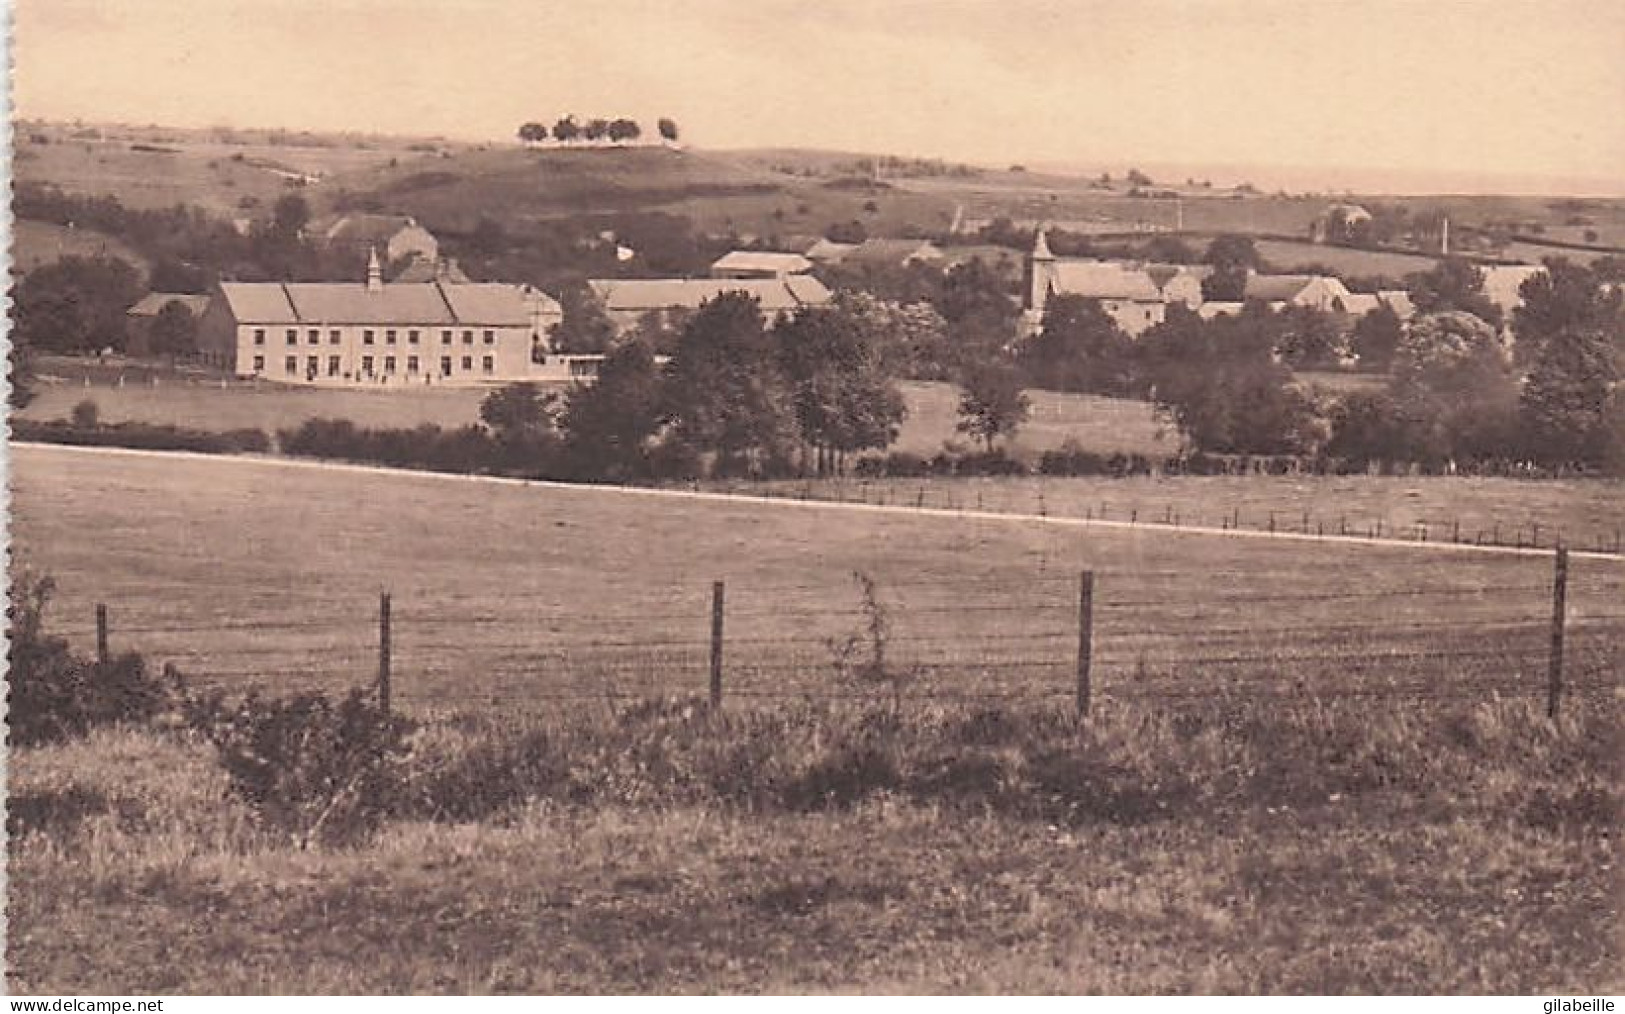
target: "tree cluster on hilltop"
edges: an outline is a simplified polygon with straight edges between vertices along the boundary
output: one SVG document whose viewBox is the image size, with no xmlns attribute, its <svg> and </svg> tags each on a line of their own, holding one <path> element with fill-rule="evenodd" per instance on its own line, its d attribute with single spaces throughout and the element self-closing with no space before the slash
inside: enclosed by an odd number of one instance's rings
<svg viewBox="0 0 1625 1014">
<path fill-rule="evenodd" d="M 610 118 L 594 117 L 579 121 L 573 113 L 557 119 L 550 127 L 541 121 L 529 121 L 521 124 L 517 130 L 519 140 L 532 144 L 542 143 L 550 139 L 562 144 L 582 142 L 598 143 L 606 140 L 612 143 L 635 141 L 643 135 L 642 126 L 635 120 L 624 117 Z M 678 126 L 672 118 L 662 117 L 657 122 L 657 133 L 665 142 L 677 142 L 679 135 Z"/>
</svg>

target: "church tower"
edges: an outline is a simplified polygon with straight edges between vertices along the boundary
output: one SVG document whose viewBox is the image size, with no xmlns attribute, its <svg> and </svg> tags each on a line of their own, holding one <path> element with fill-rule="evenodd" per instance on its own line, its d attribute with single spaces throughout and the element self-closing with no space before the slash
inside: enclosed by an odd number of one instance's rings
<svg viewBox="0 0 1625 1014">
<path fill-rule="evenodd" d="M 1042 315 L 1055 274 L 1056 259 L 1047 242 L 1047 227 L 1040 226 L 1037 231 L 1033 249 L 1030 253 L 1027 268 L 1027 280 L 1025 309 L 1038 315 Z"/>
</svg>

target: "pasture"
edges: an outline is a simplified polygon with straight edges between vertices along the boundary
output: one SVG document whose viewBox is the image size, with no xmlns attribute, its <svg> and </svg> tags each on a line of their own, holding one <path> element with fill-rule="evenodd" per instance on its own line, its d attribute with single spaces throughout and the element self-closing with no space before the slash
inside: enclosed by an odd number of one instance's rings
<svg viewBox="0 0 1625 1014">
<path fill-rule="evenodd" d="M 658 720 L 621 763 L 578 773 L 602 789 L 585 803 L 548 784 L 476 821 L 401 814 L 362 847 L 302 850 L 254 823 L 201 742 L 180 734 L 124 729 L 10 755 L 8 986 L 27 993 L 628 992 L 1606 992 L 1618 989 L 1618 714 L 1605 691 L 1618 679 L 1625 564 L 1576 558 L 1570 591 L 1571 699 L 1555 724 L 1542 713 L 1549 558 L 1226 537 L 496 482 L 283 463 L 16 447 L 13 459 L 16 559 L 59 580 L 49 624 L 88 650 L 92 603 L 110 603 L 114 650 L 135 649 L 232 689 L 348 686 L 371 678 L 378 590 L 394 592 L 397 706 L 414 717 L 464 716 L 423 730 L 414 751 L 432 763 L 477 775 L 470 793 L 501 782 L 500 737 L 636 728 L 619 694 L 703 694 L 711 579 L 727 580 L 727 720 Z M 883 725 L 883 694 L 838 682 L 831 644 L 866 621 L 850 571 L 871 573 L 892 616 L 891 662 L 920 674 L 899 724 Z M 879 789 L 795 807 L 736 805 L 708 786 L 803 767 L 831 783 L 881 777 Z M 1069 720 L 1078 569 L 1096 571 L 1097 702 L 1085 728 Z M 805 727 L 795 709 L 843 690 L 882 708 Z M 819 736 L 857 737 L 843 755 Z"/>
<path fill-rule="evenodd" d="M 1096 572 L 1096 681 L 1104 700 L 1146 698 L 1193 702 L 1284 693 L 1539 697 L 1544 688 L 1550 557 L 1175 533 L 1165 526 L 1091 528 L 1043 521 L 553 486 L 287 463 L 16 447 L 13 534 L 18 560 L 58 580 L 57 622 L 87 645 L 94 603 L 108 603 L 116 643 L 230 685 L 335 687 L 372 678 L 378 592 L 393 593 L 396 695 L 408 709 L 512 709 L 554 700 L 702 691 L 706 684 L 712 580 L 727 582 L 728 694 L 750 699 L 851 693 L 841 663 L 864 653 L 867 612 L 853 573 L 868 574 L 891 629 L 885 649 L 918 693 L 1067 699 L 1074 683 L 1079 571 Z M 1604 686 L 1618 661 L 1624 562 L 1576 559 L 1570 591 L 1572 674 L 1582 692 Z M 1552 511 L 1588 512 L 1586 490 L 1554 488 Z M 1483 500 L 1481 487 L 1464 487 L 1463 500 Z"/>
<path fill-rule="evenodd" d="M 88 258 L 102 256 L 111 257 L 128 262 L 142 277 L 148 273 L 150 266 L 143 256 L 115 237 L 86 228 L 73 228 L 25 219 L 12 221 L 12 267 L 19 274 L 27 274 L 37 268 L 69 256 Z"/>
<path fill-rule="evenodd" d="M 86 361 L 57 358 L 42 361 L 36 399 L 20 415 L 33 420 L 68 418 L 74 406 L 87 398 L 96 402 L 103 422 L 131 421 L 212 430 L 259 428 L 270 433 L 315 417 L 344 418 L 367 427 L 409 427 L 428 422 L 452 428 L 477 422 L 480 403 L 490 388 L 446 388 L 388 392 L 342 389 L 319 389 L 273 384 L 230 381 L 222 388 L 219 379 L 140 366 L 100 367 Z M 1073 439 L 1089 450 L 1165 456 L 1177 450 L 1177 437 L 1165 431 L 1147 403 L 1033 390 L 1033 413 L 1014 440 L 1014 452 L 1029 457 Z M 945 441 L 966 442 L 955 430 L 959 391 L 949 384 L 905 382 L 903 389 L 910 413 L 893 448 L 929 456 L 941 450 Z"/>
<path fill-rule="evenodd" d="M 1408 274 L 1432 270 L 1438 259 L 1426 255 L 1358 249 L 1306 242 L 1295 242 L 1273 239 L 1261 239 L 1254 242 L 1257 251 L 1273 270 L 1289 272 L 1308 266 L 1320 265 L 1330 268 L 1341 277 L 1366 276 L 1382 276 L 1401 281 Z"/>
</svg>

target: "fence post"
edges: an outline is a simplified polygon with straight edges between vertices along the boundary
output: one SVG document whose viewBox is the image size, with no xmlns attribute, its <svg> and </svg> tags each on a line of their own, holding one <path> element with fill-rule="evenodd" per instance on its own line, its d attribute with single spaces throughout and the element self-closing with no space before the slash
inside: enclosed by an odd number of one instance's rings
<svg viewBox="0 0 1625 1014">
<path fill-rule="evenodd" d="M 711 636 L 710 673 L 710 702 L 713 710 L 720 711 L 722 704 L 722 662 L 724 619 L 724 582 L 719 580 L 713 583 Z"/>
<path fill-rule="evenodd" d="M 98 603 L 95 608 L 96 628 L 96 653 L 98 662 L 105 664 L 109 659 L 108 611 L 105 603 Z"/>
<path fill-rule="evenodd" d="M 387 714 L 391 708 L 392 691 L 391 650 L 391 595 L 388 591 L 380 593 L 379 608 L 379 652 L 378 693 L 380 709 Z"/>
<path fill-rule="evenodd" d="M 1091 678 L 1094 572 L 1083 570 L 1080 581 L 1079 614 L 1079 634 L 1077 658 L 1077 671 L 1076 705 L 1079 718 L 1088 716 L 1091 704 Z"/>
<path fill-rule="evenodd" d="M 1549 668 L 1548 703 L 1548 716 L 1553 719 L 1557 718 L 1562 687 L 1566 593 L 1568 562 L 1568 549 L 1561 545 L 1556 549 L 1553 594 L 1553 606 Z"/>
</svg>

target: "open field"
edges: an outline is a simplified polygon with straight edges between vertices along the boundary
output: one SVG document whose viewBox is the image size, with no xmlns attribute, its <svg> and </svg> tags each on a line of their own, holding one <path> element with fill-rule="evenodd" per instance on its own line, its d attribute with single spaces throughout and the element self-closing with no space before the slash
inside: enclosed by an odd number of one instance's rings
<svg viewBox="0 0 1625 1014">
<path fill-rule="evenodd" d="M 1131 791 L 1152 771 L 1166 779 L 1134 811 L 1034 820 L 884 791 L 802 812 L 755 812 L 718 801 L 587 804 L 521 801 L 478 823 L 396 819 L 363 848 L 299 851 L 255 827 L 200 743 L 117 729 L 80 743 L 12 753 L 7 975 L 9 989 L 26 994 L 918 992 L 1031 993 L 1442 993 L 1605 994 L 1621 989 L 1618 937 L 1617 715 L 1600 710 L 1550 726 L 1533 710 L 1507 704 L 1457 708 L 1436 721 L 1363 705 L 1263 720 L 1253 732 L 1204 727 L 1195 732 L 1147 715 L 1093 723 L 1094 734 L 1061 734 L 1055 763 L 1122 765 L 1065 787 L 1063 793 Z M 965 740 L 960 755 L 998 767 L 1015 749 Z M 1240 777 L 1249 798 L 1215 804 L 1212 786 Z M 942 774 L 973 785 L 978 769 L 962 763 Z M 741 735 L 732 727 L 699 729 L 700 742 Z"/>
<path fill-rule="evenodd" d="M 1616 480 L 1529 481 L 1498 478 L 1456 477 L 1244 475 L 1240 476 L 926 478 L 799 480 L 765 484 L 718 484 L 719 488 L 784 496 L 967 510 L 1214 528 L 1234 527 L 1305 534 L 1371 536 L 1400 539 L 1552 547 L 1559 539 L 1577 549 L 1612 549 L 1625 538 L 1625 485 Z"/>
<path fill-rule="evenodd" d="M 110 605 L 114 640 L 201 677 L 243 686 L 343 685 L 371 679 L 378 591 L 394 594 L 396 697 L 411 711 L 526 707 L 551 700 L 699 691 L 706 685 L 711 580 L 727 581 L 728 695 L 748 699 L 843 693 L 840 645 L 863 630 L 867 615 L 852 572 L 870 574 L 891 626 L 887 655 L 920 693 L 1067 697 L 1073 692 L 1079 570 L 1096 571 L 1095 676 L 1101 699 L 1192 703 L 1283 694 L 1467 697 L 1544 694 L 1551 559 L 1541 556 L 1174 533 L 1162 526 L 1110 528 L 779 502 L 711 500 L 672 493 L 536 485 L 259 460 L 107 453 L 15 447 L 14 537 L 18 559 L 58 579 L 57 623 L 87 645 L 94 602 Z M 1576 558 L 1569 593 L 1570 673 L 1576 693 L 1597 692 L 1618 677 L 1625 563 Z M 1551 487 L 1552 511 L 1585 511 L 1586 488 Z M 1492 498 L 1497 487 L 1461 483 L 1463 502 Z"/>
<path fill-rule="evenodd" d="M 124 260 L 145 276 L 150 269 L 146 259 L 117 238 L 89 229 L 72 229 L 51 223 L 20 219 L 12 222 L 12 267 L 17 273 L 26 274 L 39 267 L 69 256 L 87 257 L 106 256 Z"/>
<path fill-rule="evenodd" d="M 1386 276 L 1400 281 L 1408 274 L 1429 271 L 1437 264 L 1437 259 L 1428 256 L 1382 251 L 1363 250 L 1329 245 L 1268 239 L 1261 239 L 1254 244 L 1258 252 L 1273 269 L 1289 272 L 1308 265 L 1325 265 L 1342 277 L 1359 276 Z"/>
<path fill-rule="evenodd" d="M 104 422 L 134 421 L 215 430 L 258 427 L 270 433 L 315 417 L 345 418 L 365 427 L 411 427 L 425 422 L 455 427 L 477 422 L 480 403 L 490 389 L 480 388 L 382 392 L 245 383 L 233 380 L 223 389 L 218 379 L 160 370 L 156 388 L 146 367 L 110 368 L 60 358 L 42 362 L 36 400 L 21 413 L 23 418 L 44 420 L 68 417 L 74 406 L 87 398 L 96 401 Z M 1012 445 L 1018 454 L 1033 456 L 1073 438 L 1087 449 L 1166 456 L 1177 450 L 1177 437 L 1163 432 L 1149 405 L 1140 402 L 1034 391 L 1032 416 Z M 956 431 L 958 390 L 947 384 L 908 383 L 903 386 L 910 412 L 894 449 L 929 455 L 939 452 L 946 440 L 965 441 Z M 124 387 L 116 384 L 120 373 L 127 374 Z"/>
</svg>

